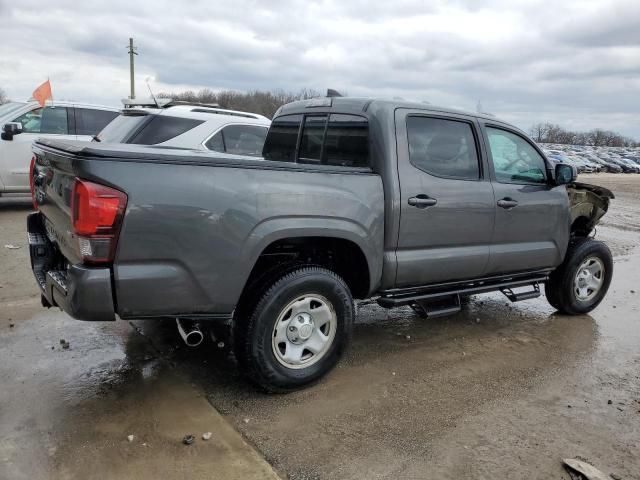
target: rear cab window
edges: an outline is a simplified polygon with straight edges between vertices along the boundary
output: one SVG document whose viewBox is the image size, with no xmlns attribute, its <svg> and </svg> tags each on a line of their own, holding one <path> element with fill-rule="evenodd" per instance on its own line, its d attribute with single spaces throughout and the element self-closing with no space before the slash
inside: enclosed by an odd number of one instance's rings
<svg viewBox="0 0 640 480">
<path fill-rule="evenodd" d="M 347 114 L 325 113 L 314 113 L 304 115 L 300 114 L 280 116 L 273 121 L 264 146 L 263 155 L 265 159 L 270 160 L 294 162 L 304 164 L 327 165 L 346 167 L 369 167 L 369 146 L 368 123 L 366 118 L 358 115 Z"/>
<path fill-rule="evenodd" d="M 290 162 L 296 162 L 296 157 L 297 141 L 301 123 L 303 119 L 303 115 L 286 115 L 274 119 L 270 127 L 263 150 L 263 157 L 268 160 Z"/>
</svg>

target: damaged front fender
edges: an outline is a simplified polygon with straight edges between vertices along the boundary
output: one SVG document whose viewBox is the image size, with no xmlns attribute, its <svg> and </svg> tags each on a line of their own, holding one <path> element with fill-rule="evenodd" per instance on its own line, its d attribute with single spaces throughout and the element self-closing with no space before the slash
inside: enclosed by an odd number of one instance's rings
<svg viewBox="0 0 640 480">
<path fill-rule="evenodd" d="M 587 236 L 591 233 L 602 217 L 607 212 L 610 200 L 615 198 L 613 192 L 603 187 L 589 184 L 575 182 L 567 185 L 567 191 L 569 196 L 571 220 L 572 225 L 571 230 L 572 235 L 583 236 Z"/>
</svg>

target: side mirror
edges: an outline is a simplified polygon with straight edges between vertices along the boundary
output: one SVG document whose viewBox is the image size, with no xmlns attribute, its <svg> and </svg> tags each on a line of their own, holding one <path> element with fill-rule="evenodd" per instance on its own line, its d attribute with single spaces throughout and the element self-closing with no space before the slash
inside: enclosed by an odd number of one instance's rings
<svg viewBox="0 0 640 480">
<path fill-rule="evenodd" d="M 559 163 L 555 165 L 555 181 L 556 185 L 563 185 L 571 183 L 575 181 L 577 177 L 577 171 L 575 167 L 567 164 Z"/>
<path fill-rule="evenodd" d="M 4 140 L 12 140 L 14 135 L 22 133 L 22 124 L 19 122 L 10 122 L 5 124 L 2 128 L 2 132 L 1 137 Z"/>
</svg>

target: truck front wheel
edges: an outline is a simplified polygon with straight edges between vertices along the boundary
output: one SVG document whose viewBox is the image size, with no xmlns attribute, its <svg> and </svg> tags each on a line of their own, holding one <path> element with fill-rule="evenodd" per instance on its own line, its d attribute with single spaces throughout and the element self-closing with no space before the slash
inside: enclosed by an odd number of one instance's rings
<svg viewBox="0 0 640 480">
<path fill-rule="evenodd" d="M 609 287 L 613 271 L 613 260 L 610 250 L 604 243 L 587 238 L 582 238 L 577 240 L 570 246 L 564 261 L 550 276 L 545 286 L 545 294 L 550 304 L 560 312 L 571 315 L 585 314 L 591 311 L 602 301 Z"/>
<path fill-rule="evenodd" d="M 275 392 L 291 391 L 309 384 L 319 379 L 334 367 L 350 340 L 354 316 L 354 306 L 350 290 L 343 280 L 332 271 L 320 267 L 310 266 L 297 269 L 288 273 L 269 286 L 256 305 L 241 331 L 242 338 L 235 338 L 238 362 L 250 379 L 267 390 Z"/>
</svg>

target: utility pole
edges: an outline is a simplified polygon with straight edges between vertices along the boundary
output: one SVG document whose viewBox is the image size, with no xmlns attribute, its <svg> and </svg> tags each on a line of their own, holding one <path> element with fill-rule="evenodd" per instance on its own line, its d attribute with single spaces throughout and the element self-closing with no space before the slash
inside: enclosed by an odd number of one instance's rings
<svg viewBox="0 0 640 480">
<path fill-rule="evenodd" d="M 130 38 L 129 41 L 128 51 L 130 58 L 130 99 L 135 99 L 135 90 L 134 69 L 134 55 L 138 55 L 137 51 L 137 47 L 134 46 L 133 42 L 133 38 Z"/>
</svg>

